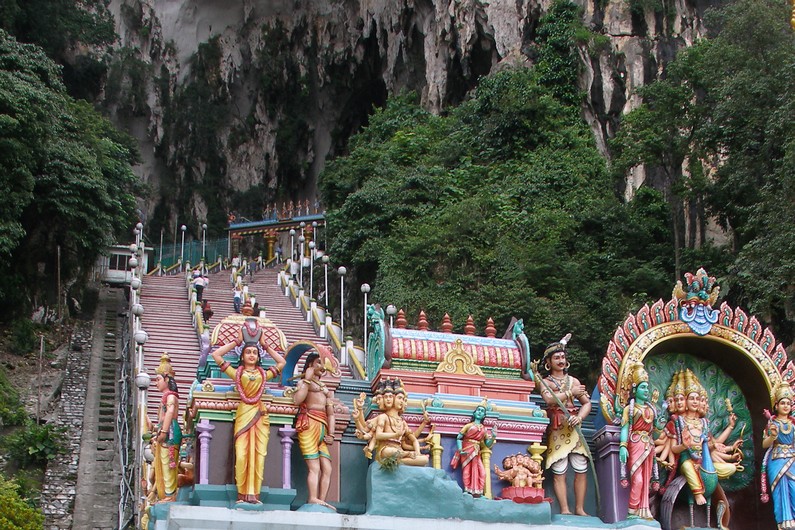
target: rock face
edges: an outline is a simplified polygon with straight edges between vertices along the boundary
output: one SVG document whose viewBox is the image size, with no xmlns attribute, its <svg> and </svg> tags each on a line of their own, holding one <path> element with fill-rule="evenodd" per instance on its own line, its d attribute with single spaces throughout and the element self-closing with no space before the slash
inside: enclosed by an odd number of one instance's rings
<svg viewBox="0 0 795 530">
<path fill-rule="evenodd" d="M 219 0 L 111 0 L 120 38 L 116 66 L 109 73 L 104 99 L 118 121 L 138 138 L 142 147 L 141 175 L 156 193 L 143 212 L 151 213 L 159 204 L 169 225 L 179 213 L 222 222 L 229 208 L 251 213 L 275 200 L 316 198 L 316 178 L 328 158 L 344 152 L 349 136 L 367 122 L 368 114 L 390 95 L 409 90 L 418 92 L 425 107 L 434 113 L 462 101 L 482 76 L 507 63 L 527 62 L 539 18 L 546 12 L 550 0 L 243 0 L 231 3 Z M 579 51 L 582 63 L 580 83 L 588 98 L 582 112 L 595 134 L 600 149 L 608 158 L 607 139 L 614 134 L 619 116 L 639 104 L 633 90 L 657 77 L 679 48 L 690 44 L 704 33 L 701 17 L 710 0 L 589 0 L 582 6 L 585 25 L 604 36 L 598 45 L 584 43 Z M 221 197 L 202 191 L 210 184 L 221 184 L 230 194 Z M 628 193 L 645 178 L 639 171 L 628 180 Z M 234 191 L 248 191 L 244 198 L 236 197 Z"/>
</svg>

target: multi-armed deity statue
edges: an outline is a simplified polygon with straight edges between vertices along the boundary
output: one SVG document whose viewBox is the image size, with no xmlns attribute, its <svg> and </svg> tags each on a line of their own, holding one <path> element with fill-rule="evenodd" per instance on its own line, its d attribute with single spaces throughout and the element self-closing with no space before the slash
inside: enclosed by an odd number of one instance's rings
<svg viewBox="0 0 795 530">
<path fill-rule="evenodd" d="M 382 412 L 367 422 L 364 415 L 364 402 L 365 398 L 363 394 L 353 402 L 354 407 L 352 415 L 356 423 L 356 437 L 368 442 L 364 450 L 366 456 L 382 464 L 398 463 L 415 466 L 426 466 L 429 460 L 428 450 L 423 451 L 420 442 L 420 434 L 428 422 L 427 416 L 417 429 L 412 430 L 402 416 L 405 409 L 407 395 L 400 378 L 382 380 L 375 393 L 374 400 Z"/>
</svg>

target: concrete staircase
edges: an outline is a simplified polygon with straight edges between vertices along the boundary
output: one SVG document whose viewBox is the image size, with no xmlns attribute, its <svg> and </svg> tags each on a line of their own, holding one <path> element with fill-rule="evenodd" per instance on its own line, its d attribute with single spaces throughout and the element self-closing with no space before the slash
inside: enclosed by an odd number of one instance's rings
<svg viewBox="0 0 795 530">
<path fill-rule="evenodd" d="M 277 283 L 279 268 L 266 268 L 254 273 L 252 277 L 246 279 L 250 294 L 255 297 L 261 309 L 265 309 L 266 317 L 274 323 L 285 335 L 289 346 L 298 341 L 310 341 L 318 345 L 330 347 L 329 342 L 324 338 L 320 338 L 316 333 L 311 323 L 306 322 L 305 317 L 289 298 L 284 295 L 284 291 Z M 210 321 L 211 327 L 218 323 L 227 315 L 234 314 L 233 299 L 233 292 L 229 270 L 210 275 L 210 285 L 205 289 L 204 296 L 211 304 L 214 314 Z M 346 365 L 342 370 L 342 378 L 350 377 L 350 370 Z"/>
<path fill-rule="evenodd" d="M 168 352 L 180 391 L 180 404 L 179 419 L 183 418 L 187 392 L 195 378 L 200 351 L 200 347 L 193 324 L 185 278 L 181 275 L 145 277 L 140 294 L 140 301 L 145 310 L 140 323 L 149 336 L 144 348 L 144 367 L 153 380 L 163 352 Z M 266 315 L 285 335 L 289 345 L 302 340 L 329 347 L 328 341 L 319 337 L 312 326 L 303 316 L 277 284 L 278 268 L 266 268 L 255 273 L 248 281 L 249 291 L 266 311 Z M 229 270 L 209 275 L 209 284 L 203 292 L 203 298 L 209 301 L 214 313 L 209 322 L 211 328 L 218 324 L 223 318 L 234 313 L 232 288 Z M 156 421 L 161 394 L 152 383 L 147 396 L 147 412 L 151 421 Z M 342 378 L 351 378 L 351 372 L 347 366 L 342 366 Z"/>
<path fill-rule="evenodd" d="M 144 368 L 153 380 L 147 396 L 147 412 L 151 421 L 155 423 L 162 393 L 155 388 L 154 379 L 163 352 L 168 352 L 180 392 L 180 404 L 179 419 L 183 418 L 187 393 L 195 377 L 200 350 L 196 332 L 192 322 L 192 318 L 184 276 L 153 276 L 144 278 L 143 285 L 140 291 L 140 301 L 144 308 L 144 313 L 141 318 L 142 327 L 149 336 L 144 348 Z"/>
</svg>

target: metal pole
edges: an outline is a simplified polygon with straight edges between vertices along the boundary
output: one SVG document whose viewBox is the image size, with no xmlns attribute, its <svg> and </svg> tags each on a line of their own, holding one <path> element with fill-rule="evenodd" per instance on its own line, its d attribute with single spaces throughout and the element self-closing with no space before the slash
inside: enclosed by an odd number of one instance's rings
<svg viewBox="0 0 795 530">
<path fill-rule="evenodd" d="M 338 268 L 338 273 L 340 277 L 340 315 L 341 341 L 343 343 L 345 342 L 344 327 L 344 277 L 348 270 L 343 266 Z"/>
<path fill-rule="evenodd" d="M 328 311 L 328 262 L 326 259 L 324 262 L 324 282 L 325 286 L 324 293 L 324 306 Z"/>
<path fill-rule="evenodd" d="M 58 320 L 61 321 L 61 252 L 60 245 L 57 245 L 57 304 L 57 308 Z"/>
<path fill-rule="evenodd" d="M 37 403 L 36 422 L 38 426 L 40 424 L 41 412 L 41 396 L 42 376 L 44 348 L 44 336 L 42 333 L 40 336 L 40 349 L 38 369 L 38 396 Z"/>
<path fill-rule="evenodd" d="M 184 268 L 184 246 L 185 232 L 187 228 L 184 224 L 181 227 L 182 234 L 181 247 L 180 268 L 180 272 L 183 272 Z"/>
<path fill-rule="evenodd" d="M 303 234 L 303 229 L 302 234 L 298 239 L 300 248 L 300 259 L 299 263 L 300 265 L 299 274 L 300 288 L 303 289 L 304 287 L 303 280 L 304 258 L 304 248 L 305 238 Z"/>
<path fill-rule="evenodd" d="M 309 243 L 310 253 L 310 299 L 314 298 L 313 297 L 313 266 L 315 258 L 315 242 L 313 241 Z"/>
</svg>

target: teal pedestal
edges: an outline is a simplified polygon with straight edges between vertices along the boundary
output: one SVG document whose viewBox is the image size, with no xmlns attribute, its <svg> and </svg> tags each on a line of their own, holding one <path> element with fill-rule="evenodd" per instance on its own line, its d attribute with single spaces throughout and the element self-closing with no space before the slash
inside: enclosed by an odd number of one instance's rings
<svg viewBox="0 0 795 530">
<path fill-rule="evenodd" d="M 481 498 L 475 498 L 463 492 L 456 482 L 449 478 L 443 470 L 424 467 L 400 466 L 395 471 L 386 471 L 376 462 L 369 467 L 367 479 L 367 515 L 376 515 L 436 519 L 446 519 L 453 518 L 494 523 L 517 523 L 535 525 L 551 525 L 551 509 L 549 503 L 531 504 L 519 504 L 509 500 L 492 500 Z"/>
</svg>

